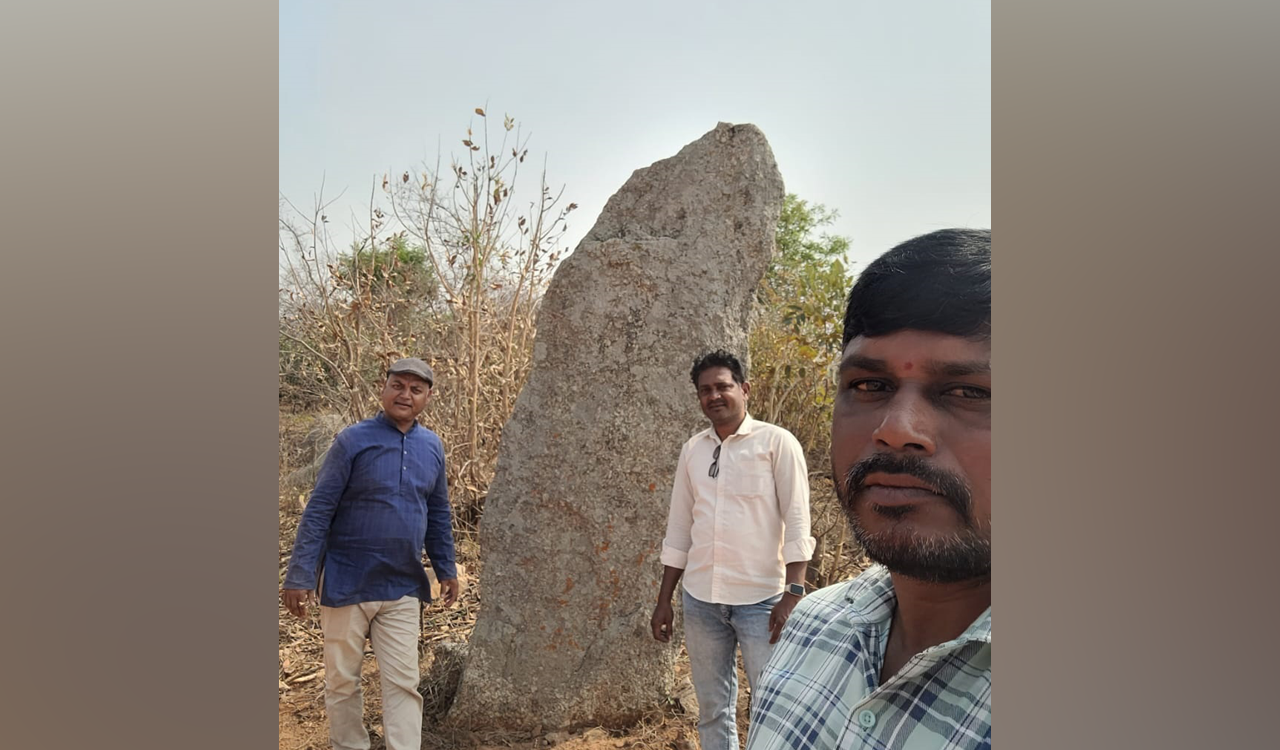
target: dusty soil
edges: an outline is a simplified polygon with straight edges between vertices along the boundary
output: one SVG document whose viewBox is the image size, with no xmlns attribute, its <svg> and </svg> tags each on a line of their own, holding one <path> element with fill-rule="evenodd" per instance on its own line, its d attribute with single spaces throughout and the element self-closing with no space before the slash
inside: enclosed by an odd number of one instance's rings
<svg viewBox="0 0 1280 750">
<path fill-rule="evenodd" d="M 579 750 L 696 750 L 698 745 L 696 721 L 679 699 L 627 729 L 586 728 L 573 733 L 539 731 L 522 735 L 461 733 L 440 727 L 428 717 L 424 722 L 423 750 L 488 750 L 492 748 Z M 279 606 L 279 750 L 328 750 L 330 746 L 323 697 L 324 673 L 318 611 L 305 621 L 295 618 Z M 465 643 L 473 627 L 479 604 L 475 596 L 474 573 L 479 570 L 478 549 L 470 540 L 459 540 L 458 549 L 464 591 L 459 602 L 448 611 L 434 604 L 425 610 L 420 642 L 421 686 L 428 707 L 439 701 L 449 686 L 440 684 L 439 670 L 432 671 L 438 646 L 443 642 Z M 310 417 L 280 412 L 279 575 L 281 583 L 308 489 L 289 486 L 284 478 L 307 460 L 301 446 L 312 421 Z M 362 670 L 365 722 L 371 734 L 371 750 L 383 750 L 378 673 L 371 649 L 368 645 Z M 749 697 L 740 661 L 738 715 L 740 741 L 745 744 L 746 712 Z M 688 662 L 682 648 L 676 667 L 677 684 L 687 684 Z M 683 698 L 690 701 L 690 689 Z"/>
</svg>

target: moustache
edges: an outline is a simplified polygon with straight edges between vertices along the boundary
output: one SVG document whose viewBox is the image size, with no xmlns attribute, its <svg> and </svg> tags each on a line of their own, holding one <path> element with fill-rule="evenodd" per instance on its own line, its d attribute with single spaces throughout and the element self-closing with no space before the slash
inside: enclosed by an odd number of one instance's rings
<svg viewBox="0 0 1280 750">
<path fill-rule="evenodd" d="M 854 501 L 866 488 L 866 478 L 873 473 L 896 474 L 910 476 L 927 484 L 960 514 L 961 518 L 971 524 L 973 520 L 971 491 L 965 481 L 953 473 L 939 468 L 922 457 L 909 455 L 884 454 L 880 453 L 858 461 L 847 471 L 842 484 L 844 492 L 840 500 L 846 512 L 852 514 Z"/>
</svg>

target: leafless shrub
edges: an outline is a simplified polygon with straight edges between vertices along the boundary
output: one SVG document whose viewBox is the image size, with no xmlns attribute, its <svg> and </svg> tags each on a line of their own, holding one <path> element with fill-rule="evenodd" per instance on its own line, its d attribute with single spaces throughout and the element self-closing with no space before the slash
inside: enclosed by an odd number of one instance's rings
<svg viewBox="0 0 1280 750">
<path fill-rule="evenodd" d="M 459 531 L 465 536 L 476 529 L 496 458 L 500 432 L 530 369 L 537 303 L 563 250 L 559 247 L 573 203 L 560 207 L 561 194 L 548 188 L 544 167 L 537 176 L 536 195 L 524 200 L 515 191 L 528 155 L 528 139 L 508 115 L 495 136 L 483 109 L 476 109 L 479 130 L 468 127 L 464 155 L 451 157 L 447 169 L 438 164 L 381 176 L 370 193 L 367 225 L 357 227 L 349 251 L 338 251 L 329 228 L 329 204 L 321 200 L 305 215 L 285 200 L 281 212 L 280 388 L 282 401 L 312 410 L 333 410 L 352 423 L 374 413 L 385 367 L 401 356 L 419 356 L 431 362 L 436 375 L 433 399 L 421 420 L 440 435 L 449 453 L 448 476 Z"/>
</svg>

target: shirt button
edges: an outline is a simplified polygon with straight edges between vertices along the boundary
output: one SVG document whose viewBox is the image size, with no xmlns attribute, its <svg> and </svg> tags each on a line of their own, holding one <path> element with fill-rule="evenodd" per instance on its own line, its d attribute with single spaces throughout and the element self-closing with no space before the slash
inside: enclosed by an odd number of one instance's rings
<svg viewBox="0 0 1280 750">
<path fill-rule="evenodd" d="M 858 721 L 861 726 L 867 729 L 874 727 L 876 720 L 876 716 L 873 711 L 864 709 L 858 715 Z"/>
</svg>

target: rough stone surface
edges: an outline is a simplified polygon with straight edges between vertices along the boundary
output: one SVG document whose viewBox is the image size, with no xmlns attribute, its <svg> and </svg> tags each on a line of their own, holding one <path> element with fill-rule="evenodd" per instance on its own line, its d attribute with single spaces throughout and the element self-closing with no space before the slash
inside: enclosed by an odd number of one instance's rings
<svg viewBox="0 0 1280 750">
<path fill-rule="evenodd" d="M 532 371 L 506 426 L 481 528 L 481 606 L 459 692 L 448 721 L 461 726 L 564 729 L 590 725 L 619 726 L 633 721 L 674 693 L 673 665 L 680 639 L 664 646 L 653 640 L 648 625 L 661 578 L 660 551 L 675 465 L 681 443 L 704 426 L 687 373 L 697 353 L 721 346 L 745 355 L 751 298 L 770 261 L 785 188 L 770 148 L 758 127 L 723 123 L 673 156 L 637 171 L 607 204 L 594 227 L 557 271 L 541 304 Z"/>
</svg>

